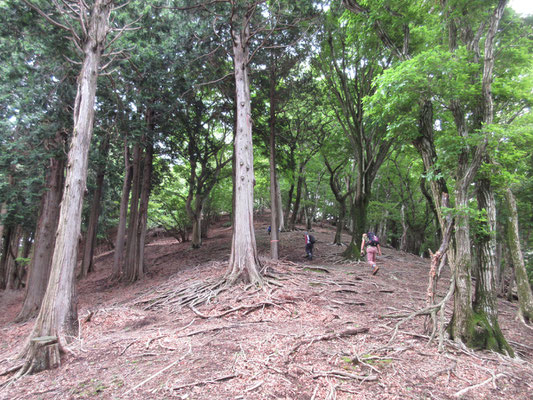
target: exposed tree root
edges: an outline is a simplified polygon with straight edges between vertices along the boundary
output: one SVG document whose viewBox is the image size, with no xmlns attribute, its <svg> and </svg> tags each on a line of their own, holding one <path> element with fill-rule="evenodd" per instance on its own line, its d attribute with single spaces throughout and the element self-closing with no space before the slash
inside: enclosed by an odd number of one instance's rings
<svg viewBox="0 0 533 400">
<path fill-rule="evenodd" d="M 239 376 L 239 375 L 234 374 L 230 374 L 224 376 L 212 379 L 202 381 L 198 381 L 191 383 L 178 386 L 171 388 L 174 390 L 179 390 L 185 388 L 196 386 L 209 384 L 227 380 L 232 379 Z"/>
<path fill-rule="evenodd" d="M 296 344 L 288 354 L 289 357 L 297 351 L 302 345 L 307 344 L 311 345 L 313 343 L 319 341 L 325 341 L 352 336 L 362 333 L 365 333 L 369 331 L 369 328 L 358 328 L 354 329 L 348 329 L 341 331 L 310 338 L 303 340 Z"/>
<path fill-rule="evenodd" d="M 499 378 L 504 376 L 506 375 L 501 373 L 501 374 L 494 375 L 486 380 L 478 384 L 467 387 L 459 391 L 454 394 L 454 397 L 459 398 L 471 390 L 472 390 L 492 382 L 495 389 L 497 389 L 497 387 L 495 383 L 497 378 Z"/>
<path fill-rule="evenodd" d="M 334 377 L 346 379 L 346 378 L 359 380 L 366 381 L 375 381 L 379 378 L 374 375 L 360 375 L 349 373 L 345 371 L 339 370 L 334 370 L 330 371 L 326 371 L 317 373 L 313 375 L 313 378 L 324 377 Z"/>
<path fill-rule="evenodd" d="M 134 387 L 130 389 L 123 394 L 123 398 L 127 398 L 126 395 L 158 376 L 162 373 L 178 363 L 191 353 L 192 349 L 193 348 L 189 347 L 189 351 L 184 355 L 177 360 L 160 370 L 156 373 L 152 375 Z"/>
<path fill-rule="evenodd" d="M 269 306 L 282 308 L 290 314 L 290 311 L 283 307 L 277 303 L 265 301 L 266 302 L 261 302 L 257 304 L 249 305 L 244 305 L 232 308 L 222 313 L 214 315 L 206 315 L 201 313 L 197 310 L 191 304 L 190 307 L 195 314 L 204 319 L 215 318 L 219 318 L 228 315 L 228 314 L 242 310 L 246 310 L 244 314 L 248 314 L 260 308 L 269 307 Z"/>
<path fill-rule="evenodd" d="M 45 336 L 41 337 L 32 338 L 25 354 L 24 359 L 24 363 L 18 372 L 13 378 L 15 380 L 27 375 L 49 369 L 57 368 L 61 364 L 60 353 L 64 352 L 62 347 L 59 342 L 58 337 L 54 336 Z"/>
<path fill-rule="evenodd" d="M 392 329 L 393 333 L 389 340 L 388 345 L 392 343 L 396 336 L 401 325 L 409 321 L 417 316 L 429 316 L 433 315 L 436 321 L 436 317 L 437 313 L 440 313 L 440 324 L 434 324 L 432 332 L 429 339 L 429 343 L 432 343 L 438 332 L 439 342 L 439 351 L 443 348 L 445 326 L 444 321 L 444 314 L 445 308 L 454 291 L 455 282 L 452 276 L 449 289 L 445 296 L 438 304 L 430 305 L 420 310 L 418 310 L 409 314 L 393 314 L 385 315 L 386 318 L 403 318 L 396 323 L 394 328 Z"/>
</svg>

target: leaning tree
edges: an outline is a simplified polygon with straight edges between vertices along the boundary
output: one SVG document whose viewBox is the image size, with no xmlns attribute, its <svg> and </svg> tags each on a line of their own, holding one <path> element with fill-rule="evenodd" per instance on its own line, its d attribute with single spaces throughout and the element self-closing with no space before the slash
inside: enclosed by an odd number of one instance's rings
<svg viewBox="0 0 533 400">
<path fill-rule="evenodd" d="M 87 174 L 88 155 L 93 128 L 95 98 L 98 76 L 102 67 L 101 60 L 108 55 L 107 36 L 111 29 L 109 21 L 113 6 L 113 1 L 109 0 L 80 1 L 65 3 L 54 2 L 54 7 L 44 10 L 28 0 L 23 1 L 49 22 L 65 30 L 80 53 L 82 62 L 78 77 L 76 98 L 73 107 L 73 131 L 67 163 L 67 170 L 54 251 L 49 282 L 38 317 L 21 354 L 26 359 L 18 375 L 55 367 L 60 364 L 60 350 L 78 330 L 76 294 L 75 289 L 75 270 L 77 258 L 77 247 L 80 231 L 82 206 Z"/>
</svg>

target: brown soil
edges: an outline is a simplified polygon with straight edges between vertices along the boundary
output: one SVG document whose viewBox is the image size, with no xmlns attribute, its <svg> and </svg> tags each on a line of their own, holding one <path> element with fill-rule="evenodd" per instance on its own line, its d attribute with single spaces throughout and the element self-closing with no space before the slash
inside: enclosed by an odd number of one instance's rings
<svg viewBox="0 0 533 400">
<path fill-rule="evenodd" d="M 157 238 L 145 249 L 149 273 L 143 280 L 134 284 L 109 285 L 112 252 L 97 256 L 96 272 L 79 283 L 79 308 L 80 332 L 58 369 L 24 377 L 0 389 L 0 399 L 388 399 L 533 399 L 533 331 L 516 319 L 517 305 L 500 299 L 499 305 L 501 329 L 519 356 L 515 360 L 488 352 L 471 352 L 447 343 L 445 352 L 438 352 L 436 343 L 429 344 L 424 332 L 424 317 L 417 317 L 403 324 L 390 342 L 398 318 L 385 317 L 389 314 L 406 314 L 424 307 L 429 261 L 385 247 L 378 261 L 381 268 L 376 276 L 371 276 L 371 268 L 363 263 L 342 263 L 341 248 L 330 244 L 334 233 L 332 227 L 316 227 L 314 233 L 318 240 L 313 261 L 305 260 L 303 232 L 281 233 L 280 263 L 269 262 L 268 218 L 256 220 L 256 237 L 261 258 L 269 273 L 276 277 L 265 291 L 238 286 L 224 292 L 208 304 L 193 309 L 176 306 L 178 288 L 221 278 L 224 273 L 230 250 L 231 230 L 220 225 L 212 229 L 203 247 L 198 250 L 169 238 Z M 16 364 L 14 359 L 34 323 L 12 323 L 24 297 L 22 292 L 3 292 L 0 298 L 0 372 Z M 446 275 L 439 283 L 439 295 L 443 295 L 449 285 Z M 6 382 L 10 376 L 5 374 L 0 381 Z"/>
</svg>

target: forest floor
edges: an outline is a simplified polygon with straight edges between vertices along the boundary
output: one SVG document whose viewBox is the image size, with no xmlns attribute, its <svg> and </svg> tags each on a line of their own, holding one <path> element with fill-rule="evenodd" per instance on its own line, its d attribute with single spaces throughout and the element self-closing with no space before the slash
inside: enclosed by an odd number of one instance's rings
<svg viewBox="0 0 533 400">
<path fill-rule="evenodd" d="M 269 261 L 268 217 L 256 218 L 256 238 L 261 261 L 273 278 L 266 290 L 249 289 L 242 285 L 223 292 L 209 303 L 195 308 L 181 307 L 177 304 L 179 289 L 223 278 L 229 257 L 232 231 L 221 223 L 211 229 L 202 249 L 192 250 L 189 244 L 162 237 L 152 239 L 146 248 L 147 276 L 137 283 L 109 284 L 113 252 L 103 252 L 96 257 L 96 271 L 78 283 L 80 332 L 59 368 L 22 378 L 0 388 L 0 399 L 354 399 L 533 399 L 533 331 L 517 319 L 517 304 L 499 299 L 500 327 L 518 356 L 513 359 L 489 352 L 473 352 L 445 342 L 445 351 L 439 353 L 437 343 L 429 343 L 424 331 L 424 317 L 416 317 L 402 324 L 394 335 L 394 328 L 399 320 L 391 314 L 408 314 L 425 306 L 430 261 L 385 247 L 378 262 L 382 269 L 373 277 L 370 267 L 362 262 L 344 263 L 339 253 L 345 248 L 331 245 L 335 230 L 329 226 L 316 226 L 313 232 L 317 239 L 314 261 L 305 260 L 303 231 L 281 232 L 279 263 Z M 17 364 L 15 358 L 34 323 L 13 323 L 22 302 L 23 292 L 4 292 L 0 298 L 0 373 Z M 438 295 L 443 296 L 449 285 L 449 273 L 445 272 L 439 283 Z M 0 376 L 0 385 L 11 377 Z"/>
</svg>

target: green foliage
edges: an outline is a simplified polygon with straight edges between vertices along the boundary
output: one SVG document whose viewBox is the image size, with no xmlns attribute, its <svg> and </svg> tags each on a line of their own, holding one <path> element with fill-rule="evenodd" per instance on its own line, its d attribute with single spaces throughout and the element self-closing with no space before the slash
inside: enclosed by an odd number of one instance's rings
<svg viewBox="0 0 533 400">
<path fill-rule="evenodd" d="M 164 177 L 159 187 L 154 188 L 150 200 L 148 214 L 151 227 L 160 226 L 170 232 L 186 232 L 190 230 L 191 222 L 185 209 L 186 183 L 178 174 L 180 167 L 176 167 L 168 175 Z"/>
</svg>

